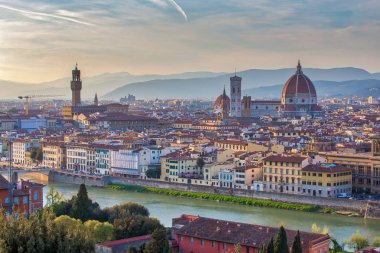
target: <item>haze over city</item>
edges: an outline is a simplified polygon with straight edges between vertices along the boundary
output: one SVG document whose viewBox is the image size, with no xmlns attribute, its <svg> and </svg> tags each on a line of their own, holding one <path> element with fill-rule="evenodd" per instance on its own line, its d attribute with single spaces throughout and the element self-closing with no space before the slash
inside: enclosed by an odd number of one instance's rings
<svg viewBox="0 0 380 253">
<path fill-rule="evenodd" d="M 375 0 L 142 0 L 11 0 L 0 0 L 0 252 L 87 253 L 380 253 L 380 0 Z"/>
<path fill-rule="evenodd" d="M 380 2 L 375 0 L 351 1 L 242 1 L 235 0 L 223 1 L 216 0 L 204 1 L 165 0 L 91 1 L 41 1 L 0 0 L 0 79 L 30 83 L 49 81 L 68 76 L 67 73 L 77 61 L 83 67 L 83 77 L 110 72 L 129 72 L 135 74 L 163 74 L 198 71 L 231 72 L 236 68 L 242 70 L 253 68 L 258 69 L 293 68 L 296 61 L 302 59 L 305 66 L 318 68 L 351 67 L 359 67 L 371 72 L 380 72 L 378 42 L 380 38 Z"/>
</svg>

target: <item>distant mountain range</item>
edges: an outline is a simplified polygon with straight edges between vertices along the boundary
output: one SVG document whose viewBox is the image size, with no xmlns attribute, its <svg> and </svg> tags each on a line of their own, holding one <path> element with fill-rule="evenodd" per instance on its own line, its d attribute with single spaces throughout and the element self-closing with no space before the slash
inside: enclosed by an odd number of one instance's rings
<svg viewBox="0 0 380 253">
<path fill-rule="evenodd" d="M 224 86 L 228 94 L 229 92 L 229 77 L 233 74 L 225 74 L 220 76 L 201 78 L 180 79 L 154 80 L 129 84 L 118 88 L 104 96 L 106 99 L 117 99 L 128 93 L 133 94 L 138 98 L 150 99 L 159 98 L 215 98 L 222 92 Z M 315 81 L 319 96 L 332 96 L 335 94 L 354 95 L 358 95 L 358 93 L 348 93 L 349 91 L 358 90 L 354 87 L 362 87 L 362 80 L 368 86 L 370 82 L 374 89 L 378 83 L 374 83 L 376 79 L 380 79 L 380 73 L 376 73 L 372 74 L 364 70 L 355 68 L 314 69 L 305 68 L 303 71 L 312 80 L 324 80 L 322 81 Z M 281 96 L 281 90 L 283 85 L 295 70 L 288 68 L 289 69 L 267 70 L 258 70 L 254 69 L 240 72 L 236 74 L 243 78 L 242 83 L 242 87 L 243 91 L 256 97 L 277 97 Z M 327 86 L 334 86 L 334 94 L 327 88 L 322 88 Z M 343 85 L 346 90 L 339 93 L 338 90 Z M 321 84 L 321 92 L 319 89 L 317 83 Z M 363 91 L 359 94 L 368 94 Z"/>
<path fill-rule="evenodd" d="M 92 99 L 96 92 L 101 99 L 109 99 L 118 100 L 122 97 L 132 93 L 137 99 L 170 98 L 215 98 L 222 92 L 224 85 L 228 94 L 230 73 L 194 72 L 166 75 L 133 75 L 126 72 L 108 73 L 91 77 L 82 77 L 83 84 L 82 95 L 83 99 Z M 319 97 L 324 96 L 333 96 L 341 94 L 341 96 L 360 95 L 365 96 L 377 91 L 379 87 L 380 73 L 370 73 L 362 69 L 348 67 L 344 68 L 323 69 L 309 68 L 303 69 L 304 73 L 315 83 Z M 273 98 L 279 97 L 284 83 L 294 72 L 295 68 L 285 68 L 287 69 L 267 70 L 252 69 L 236 73 L 243 78 L 242 84 L 243 92 L 258 98 L 269 97 Z M 54 81 L 34 84 L 20 83 L 0 80 L 0 99 L 14 99 L 21 95 L 51 94 L 56 95 L 63 95 L 67 99 L 71 97 L 70 82 L 70 77 L 66 77 Z"/>
<path fill-rule="evenodd" d="M 113 90 L 126 84 L 146 81 L 151 80 L 161 80 L 177 78 L 179 79 L 186 78 L 209 77 L 219 76 L 226 73 L 198 72 L 193 72 L 165 75 L 133 75 L 126 72 L 120 72 L 116 73 L 107 73 L 91 77 L 82 77 L 83 86 L 82 89 L 82 98 L 87 99 L 93 99 L 96 92 L 100 97 Z M 2 92 L 0 94 L 0 99 L 14 99 L 21 95 L 62 95 L 67 98 L 71 97 L 70 83 L 71 77 L 67 77 L 52 81 L 32 84 L 12 82 L 13 81 L 0 80 L 0 88 Z"/>
<path fill-rule="evenodd" d="M 328 97 L 348 97 L 353 96 L 366 97 L 371 96 L 380 97 L 380 80 L 372 79 L 366 80 L 354 80 L 338 82 L 332 81 L 313 81 L 319 98 Z M 247 89 L 242 92 L 247 95 L 252 96 L 252 98 L 260 99 L 264 98 L 269 99 L 279 99 L 281 96 L 283 85 L 277 85 Z"/>
</svg>

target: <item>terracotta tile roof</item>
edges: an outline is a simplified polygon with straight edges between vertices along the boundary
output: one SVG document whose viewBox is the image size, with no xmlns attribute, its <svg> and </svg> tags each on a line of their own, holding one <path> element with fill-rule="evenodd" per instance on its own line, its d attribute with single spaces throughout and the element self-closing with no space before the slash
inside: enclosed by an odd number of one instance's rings
<svg viewBox="0 0 380 253">
<path fill-rule="evenodd" d="M 275 162 L 295 162 L 299 163 L 308 158 L 304 156 L 287 156 L 277 155 L 273 155 L 268 157 L 267 157 L 263 159 L 264 161 Z"/>
<path fill-rule="evenodd" d="M 245 245 L 253 247 L 260 248 L 263 243 L 268 244 L 271 238 L 276 238 L 279 228 L 267 227 L 258 225 L 234 222 L 201 217 L 200 217 L 185 225 L 176 232 L 177 234 L 182 235 L 211 240 L 235 244 L 240 243 L 241 245 Z M 312 241 L 324 241 L 329 239 L 329 235 L 324 235 L 305 232 L 300 232 L 301 240 L 303 243 L 304 252 L 308 252 L 308 249 Z M 297 232 L 293 230 L 286 230 L 287 234 L 288 244 L 290 246 Z"/>
<path fill-rule="evenodd" d="M 315 165 L 311 164 L 301 169 L 303 170 L 301 171 L 314 172 L 331 173 L 342 172 L 352 171 L 352 169 L 343 167 L 342 166 L 338 166 L 334 164 L 319 164 Z"/>
<path fill-rule="evenodd" d="M 151 237 L 151 235 L 143 235 L 145 236 L 141 236 L 130 238 L 119 240 L 114 241 L 106 242 L 102 244 L 99 245 L 105 247 L 110 247 L 123 244 L 126 244 L 142 240 L 149 240 Z"/>
<path fill-rule="evenodd" d="M 5 177 L 0 174 L 0 189 L 5 189 L 9 188 L 9 184 L 8 179 L 7 181 Z"/>
</svg>

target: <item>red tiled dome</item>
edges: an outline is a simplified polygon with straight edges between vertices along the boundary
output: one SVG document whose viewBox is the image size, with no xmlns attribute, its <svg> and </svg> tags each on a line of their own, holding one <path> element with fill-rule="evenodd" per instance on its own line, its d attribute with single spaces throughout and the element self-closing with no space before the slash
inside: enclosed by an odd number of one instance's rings
<svg viewBox="0 0 380 253">
<path fill-rule="evenodd" d="M 285 84 L 282 93 L 282 97 L 285 98 L 294 97 L 298 94 L 302 93 L 303 94 L 309 94 L 311 98 L 312 97 L 316 97 L 316 91 L 314 86 L 312 82 L 307 76 L 303 74 L 302 69 L 300 62 L 298 64 L 296 73 L 288 79 L 288 80 Z"/>
<path fill-rule="evenodd" d="M 227 107 L 227 104 L 229 109 L 230 102 L 230 98 L 226 95 L 225 90 L 222 92 L 224 93 L 217 97 L 217 98 L 214 104 L 214 109 L 224 108 L 223 107 L 224 103 Z"/>
</svg>

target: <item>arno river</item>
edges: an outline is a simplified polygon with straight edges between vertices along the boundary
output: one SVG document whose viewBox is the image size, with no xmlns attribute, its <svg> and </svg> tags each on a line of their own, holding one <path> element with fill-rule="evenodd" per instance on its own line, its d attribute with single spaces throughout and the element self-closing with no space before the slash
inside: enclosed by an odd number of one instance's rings
<svg viewBox="0 0 380 253">
<path fill-rule="evenodd" d="M 306 231 L 310 231 L 313 223 L 317 223 L 318 227 L 328 226 L 332 235 L 341 241 L 347 238 L 358 230 L 362 233 L 372 237 L 376 235 L 380 236 L 380 220 L 365 220 L 364 218 L 340 216 L 339 215 L 308 213 L 269 208 L 263 208 L 202 200 L 183 198 L 147 193 L 141 193 L 93 187 L 88 187 L 88 192 L 91 199 L 98 202 L 101 207 L 107 207 L 127 202 L 135 202 L 143 205 L 148 208 L 152 216 L 157 218 L 166 226 L 170 226 L 172 218 L 180 216 L 182 214 L 189 214 L 248 223 L 272 226 L 278 226 L 281 224 L 288 228 Z M 67 198 L 77 193 L 79 185 L 57 184 L 49 184 L 44 191 L 47 192 L 52 185 Z"/>
<path fill-rule="evenodd" d="M 140 193 L 95 187 L 87 187 L 90 198 L 99 203 L 101 207 L 107 207 L 128 202 L 133 202 L 141 204 L 148 208 L 152 216 L 157 218 L 166 226 L 170 226 L 172 218 L 180 216 L 182 214 L 190 214 L 213 218 L 271 226 L 278 226 L 282 224 L 287 228 L 306 231 L 310 231 L 313 223 L 315 223 L 322 228 L 326 225 L 330 230 L 330 234 L 340 241 L 346 239 L 352 234 L 358 231 L 370 237 L 376 236 L 380 236 L 380 220 L 369 220 L 359 217 L 350 217 L 337 215 L 312 213 L 301 212 L 278 209 L 256 207 L 202 200 L 175 197 L 150 193 Z M 77 193 L 79 186 L 77 185 L 56 183 L 48 184 L 44 189 L 45 195 L 52 186 L 58 191 L 62 193 L 65 198 L 70 198 Z"/>
</svg>

